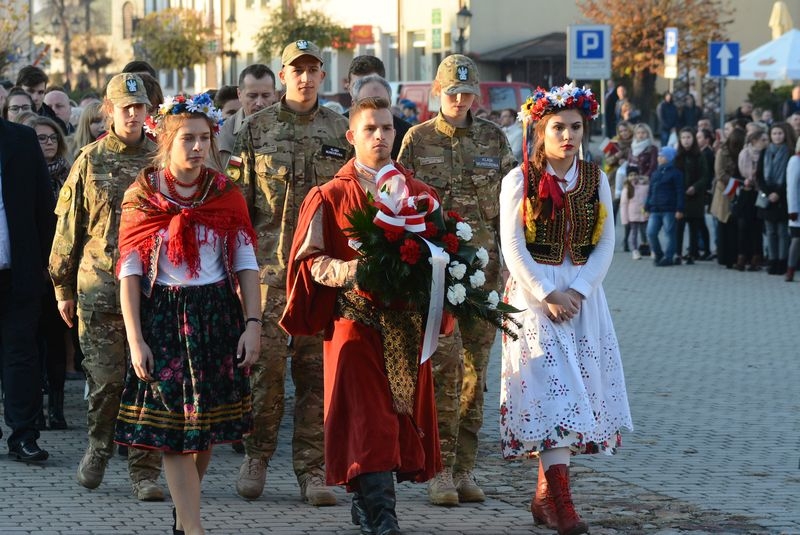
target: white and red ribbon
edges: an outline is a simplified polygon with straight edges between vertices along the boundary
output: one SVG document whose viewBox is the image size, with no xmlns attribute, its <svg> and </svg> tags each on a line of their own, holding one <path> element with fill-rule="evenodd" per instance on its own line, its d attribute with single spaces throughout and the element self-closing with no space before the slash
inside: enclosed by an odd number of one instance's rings
<svg viewBox="0 0 800 535">
<path fill-rule="evenodd" d="M 378 197 L 375 202 L 378 211 L 373 221 L 378 226 L 386 231 L 419 233 L 426 230 L 425 218 L 439 208 L 439 203 L 434 197 L 427 193 L 409 197 L 409 191 L 405 181 L 405 177 L 391 162 L 379 170 L 375 175 Z M 423 363 L 433 355 L 438 345 L 438 338 L 443 312 L 445 289 L 445 270 L 449 262 L 449 255 L 440 247 L 422 238 L 431 253 L 432 278 L 427 320 L 419 363 Z M 407 207 L 413 209 L 416 213 L 409 215 L 401 215 L 400 212 Z"/>
</svg>

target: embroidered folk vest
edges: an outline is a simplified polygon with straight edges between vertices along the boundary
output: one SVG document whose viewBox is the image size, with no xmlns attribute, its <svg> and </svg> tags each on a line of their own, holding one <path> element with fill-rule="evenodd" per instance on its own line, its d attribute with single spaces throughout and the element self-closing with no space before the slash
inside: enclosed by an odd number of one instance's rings
<svg viewBox="0 0 800 535">
<path fill-rule="evenodd" d="M 600 174 L 599 167 L 592 162 L 578 161 L 578 179 L 574 189 L 564 192 L 564 208 L 555 212 L 554 219 L 542 214 L 535 221 L 535 239 L 525 245 L 537 263 L 556 265 L 563 263 L 567 251 L 575 265 L 584 265 L 594 247 L 592 238 L 600 211 L 599 190 Z M 528 195 L 535 204 L 538 189 L 538 178 L 529 173 Z"/>
</svg>

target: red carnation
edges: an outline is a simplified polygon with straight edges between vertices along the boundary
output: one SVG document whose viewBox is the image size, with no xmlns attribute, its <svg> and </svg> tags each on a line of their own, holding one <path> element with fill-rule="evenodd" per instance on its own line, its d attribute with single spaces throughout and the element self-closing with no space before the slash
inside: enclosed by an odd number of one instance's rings
<svg viewBox="0 0 800 535">
<path fill-rule="evenodd" d="M 406 206 L 402 207 L 398 215 L 405 216 L 409 216 L 418 215 L 418 210 L 412 207 L 406 205 Z"/>
<path fill-rule="evenodd" d="M 388 242 L 396 242 L 400 240 L 403 236 L 403 231 L 384 230 L 384 235 Z"/>
<path fill-rule="evenodd" d="M 413 265 L 419 261 L 421 254 L 420 248 L 417 242 L 411 238 L 407 238 L 400 247 L 400 259 L 408 264 Z"/>
<path fill-rule="evenodd" d="M 457 222 L 463 222 L 464 220 L 457 211 L 447 211 L 447 217 L 451 219 L 453 219 Z"/>
<path fill-rule="evenodd" d="M 419 233 L 422 237 L 427 238 L 432 238 L 436 236 L 438 232 L 438 227 L 434 223 L 430 222 L 425 222 L 426 229 Z"/>
<path fill-rule="evenodd" d="M 445 249 L 449 252 L 454 254 L 458 252 L 459 246 L 459 242 L 457 237 L 452 233 L 447 233 L 442 237 L 442 241 L 445 245 Z"/>
</svg>

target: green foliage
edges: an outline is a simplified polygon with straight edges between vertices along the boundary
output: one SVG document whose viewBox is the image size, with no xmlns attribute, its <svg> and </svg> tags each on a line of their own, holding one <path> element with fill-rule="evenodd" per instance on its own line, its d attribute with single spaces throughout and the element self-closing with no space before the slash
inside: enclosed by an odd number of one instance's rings
<svg viewBox="0 0 800 535">
<path fill-rule="evenodd" d="M 268 60 L 279 55 L 287 44 L 302 39 L 311 41 L 321 48 L 332 46 L 336 48 L 350 47 L 350 29 L 336 24 L 323 12 L 316 10 L 294 13 L 282 8 L 275 11 L 269 21 L 258 33 L 255 39 L 258 52 L 261 58 Z"/>
<path fill-rule="evenodd" d="M 752 103 L 754 107 L 759 107 L 765 110 L 768 109 L 777 115 L 781 110 L 783 103 L 790 98 L 793 86 L 789 85 L 778 87 L 773 90 L 770 83 L 766 81 L 760 80 L 753 83 L 748 94 L 748 100 Z"/>
<path fill-rule="evenodd" d="M 0 0 L 0 75 L 5 75 L 8 68 L 17 58 L 19 52 L 18 47 L 26 42 L 29 36 L 26 29 L 27 27 L 27 2 L 23 3 L 12 0 Z"/>
<path fill-rule="evenodd" d="M 182 69 L 206 62 L 209 57 L 208 42 L 213 39 L 212 33 L 206 26 L 200 13 L 193 10 L 173 8 L 151 13 L 141 20 L 135 33 L 142 56 L 157 69 L 177 69 L 179 76 L 179 91 L 183 90 L 182 84 L 183 80 Z"/>
</svg>

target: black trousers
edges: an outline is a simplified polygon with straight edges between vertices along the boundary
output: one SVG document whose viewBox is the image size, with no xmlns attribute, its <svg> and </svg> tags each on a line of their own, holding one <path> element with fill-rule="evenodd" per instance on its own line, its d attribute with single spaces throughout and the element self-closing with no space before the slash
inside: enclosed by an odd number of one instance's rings
<svg viewBox="0 0 800 535">
<path fill-rule="evenodd" d="M 11 295 L 11 270 L 1 270 L 0 276 L 0 366 L 2 381 L 5 423 L 13 431 L 7 442 L 10 447 L 25 440 L 40 438 L 35 426 L 35 422 L 42 409 L 41 370 L 36 334 L 41 304 L 41 299 L 14 299 Z"/>
</svg>

